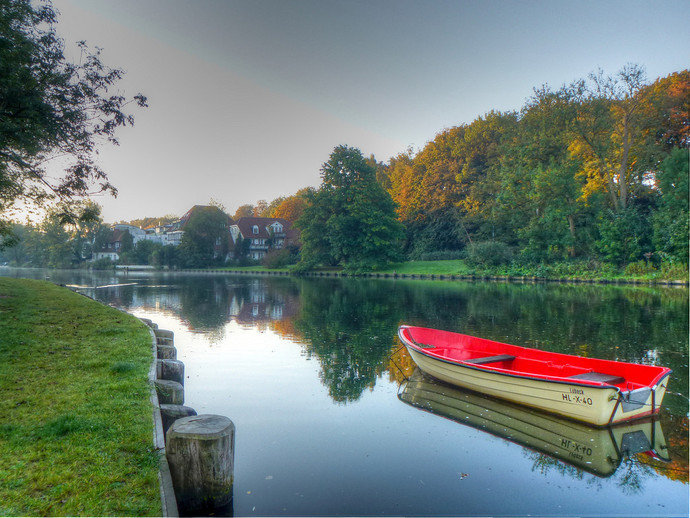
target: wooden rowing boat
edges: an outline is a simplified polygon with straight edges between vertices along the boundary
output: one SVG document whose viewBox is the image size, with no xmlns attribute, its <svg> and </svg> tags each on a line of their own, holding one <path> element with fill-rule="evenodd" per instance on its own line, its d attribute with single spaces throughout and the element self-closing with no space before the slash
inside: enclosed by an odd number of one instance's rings
<svg viewBox="0 0 690 518">
<path fill-rule="evenodd" d="M 399 329 L 399 337 L 420 369 L 431 376 L 455 385 L 599 426 L 604 426 L 649 416 L 658 412 L 665 393 L 671 370 L 664 367 L 581 357 L 506 344 L 476 337 L 440 330 L 403 325 Z"/>
<path fill-rule="evenodd" d="M 550 456 L 575 467 L 601 477 L 609 477 L 617 470 L 621 462 L 638 454 L 645 454 L 660 461 L 669 462 L 670 460 L 660 421 L 656 419 L 642 419 L 609 427 L 596 427 L 520 405 L 451 386 L 423 375 L 417 368 L 403 386 L 398 396 L 401 401 L 424 411 L 491 434 L 532 450 Z"/>
</svg>

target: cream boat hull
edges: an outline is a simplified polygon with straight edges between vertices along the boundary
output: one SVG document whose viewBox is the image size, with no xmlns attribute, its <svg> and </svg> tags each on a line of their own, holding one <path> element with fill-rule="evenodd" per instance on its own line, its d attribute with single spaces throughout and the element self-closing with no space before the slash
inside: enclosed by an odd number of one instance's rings
<svg viewBox="0 0 690 518">
<path fill-rule="evenodd" d="M 451 384 L 569 418 L 599 426 L 603 426 L 648 416 L 659 406 L 665 393 L 668 377 L 663 378 L 658 385 L 652 388 L 625 394 L 615 387 L 596 387 L 573 383 L 542 380 L 523 376 L 498 373 L 478 367 L 464 365 L 427 356 L 405 343 L 413 360 L 423 372 Z"/>
</svg>

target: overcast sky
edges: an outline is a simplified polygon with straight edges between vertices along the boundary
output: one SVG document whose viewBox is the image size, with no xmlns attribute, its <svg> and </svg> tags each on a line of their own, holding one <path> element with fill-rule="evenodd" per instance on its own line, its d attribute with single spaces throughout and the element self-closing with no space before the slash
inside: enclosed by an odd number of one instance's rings
<svg viewBox="0 0 690 518">
<path fill-rule="evenodd" d="M 319 185 L 319 168 L 336 145 L 347 144 L 384 161 L 412 146 L 416 151 L 443 129 L 471 121 L 490 110 L 520 109 L 535 87 L 547 83 L 557 88 L 600 67 L 611 74 L 628 62 L 645 65 L 650 80 L 689 67 L 688 1 L 641 2 L 477 1 L 376 1 L 84 0 L 53 0 L 61 14 L 57 28 L 68 44 L 81 40 L 103 48 L 103 62 L 127 71 L 120 88 L 130 96 L 140 91 L 149 98 L 150 108 L 137 112 L 135 126 L 120 132 L 121 147 L 101 150 L 101 162 L 121 194 L 116 198 L 98 197 L 106 221 L 184 213 L 191 205 L 208 203 L 211 198 L 223 204 L 231 214 L 240 205 L 291 194 L 303 187 Z"/>
</svg>

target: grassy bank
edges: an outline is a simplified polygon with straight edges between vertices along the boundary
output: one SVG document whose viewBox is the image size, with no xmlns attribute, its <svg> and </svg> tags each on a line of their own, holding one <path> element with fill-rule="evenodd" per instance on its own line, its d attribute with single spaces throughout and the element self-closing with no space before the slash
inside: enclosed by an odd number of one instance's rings
<svg viewBox="0 0 690 518">
<path fill-rule="evenodd" d="M 453 275 L 464 276 L 533 277 L 544 279 L 578 279 L 601 280 L 640 281 L 688 281 L 688 271 L 683 267 L 678 267 L 657 269 L 646 265 L 637 263 L 625 269 L 618 269 L 611 265 L 585 262 L 559 263 L 548 265 L 508 265 L 492 267 L 474 267 L 469 265 L 462 260 L 437 260 L 435 261 L 413 261 L 391 264 L 374 272 L 382 274 L 419 275 L 441 275 L 448 276 Z M 287 272 L 290 268 L 272 269 L 260 266 L 222 268 L 222 270 L 253 272 Z M 342 270 L 335 268 L 322 270 L 334 272 Z"/>
<path fill-rule="evenodd" d="M 45 282 L 0 277 L 0 515 L 161 515 L 158 479 L 158 460 L 152 444 L 153 424 L 147 377 L 151 361 L 151 340 L 147 328 L 136 319 L 67 290 Z"/>
<path fill-rule="evenodd" d="M 461 260 L 440 260 L 438 261 L 410 261 L 402 263 L 392 264 L 379 271 L 379 273 L 454 275 L 496 276 L 505 277 L 534 277 L 546 279 L 586 279 L 621 280 L 625 281 L 644 280 L 652 281 L 659 280 L 688 280 L 688 270 L 683 267 L 668 267 L 660 269 L 636 263 L 624 269 L 617 268 L 612 265 L 603 263 L 577 262 L 566 262 L 550 264 L 528 265 L 518 265 L 514 264 L 490 267 L 481 267 L 471 266 Z"/>
</svg>

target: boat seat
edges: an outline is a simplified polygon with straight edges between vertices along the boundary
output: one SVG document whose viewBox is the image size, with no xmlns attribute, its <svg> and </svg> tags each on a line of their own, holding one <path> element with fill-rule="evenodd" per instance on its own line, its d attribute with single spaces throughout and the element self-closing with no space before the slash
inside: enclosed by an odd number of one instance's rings
<svg viewBox="0 0 690 518">
<path fill-rule="evenodd" d="M 601 373 L 593 371 L 588 372 L 569 376 L 570 379 L 576 379 L 581 380 L 592 381 L 616 385 L 624 382 L 626 380 L 620 376 Z"/>
<path fill-rule="evenodd" d="M 500 355 L 463 360 L 466 363 L 475 364 L 479 365 L 484 364 L 497 362 L 514 360 L 515 356 L 507 354 Z"/>
</svg>

